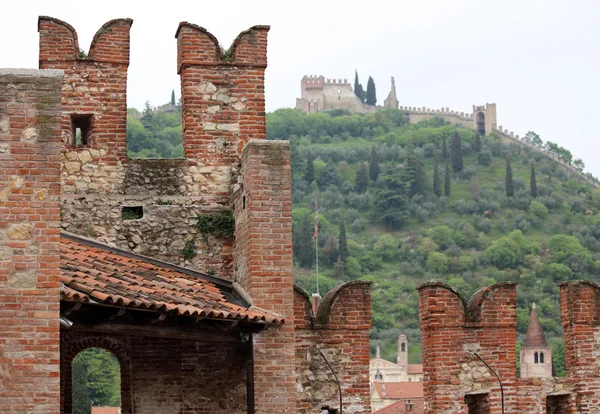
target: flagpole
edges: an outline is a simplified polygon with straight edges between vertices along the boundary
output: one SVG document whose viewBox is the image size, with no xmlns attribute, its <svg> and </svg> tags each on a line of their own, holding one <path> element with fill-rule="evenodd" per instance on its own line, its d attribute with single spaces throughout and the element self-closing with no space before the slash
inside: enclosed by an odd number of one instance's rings
<svg viewBox="0 0 600 414">
<path fill-rule="evenodd" d="M 319 287 L 319 267 L 318 258 L 319 260 L 318 251 L 318 207 L 317 196 L 315 193 L 315 230 L 314 237 L 315 241 L 316 263 L 316 292 L 318 296 L 320 296 Z"/>
</svg>

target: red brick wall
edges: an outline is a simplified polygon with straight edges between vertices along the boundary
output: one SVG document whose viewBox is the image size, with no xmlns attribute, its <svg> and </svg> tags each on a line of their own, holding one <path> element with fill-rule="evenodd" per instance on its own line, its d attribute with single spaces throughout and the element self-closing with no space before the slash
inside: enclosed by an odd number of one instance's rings
<svg viewBox="0 0 600 414">
<path fill-rule="evenodd" d="M 600 344 L 600 287 L 592 282 L 576 281 L 561 284 L 561 316 L 564 333 L 567 376 L 563 378 L 528 378 L 524 379 L 516 378 L 515 332 L 516 328 L 516 296 L 514 283 L 497 284 L 483 289 L 474 295 L 467 304 L 461 295 L 450 287 L 441 283 L 431 283 L 420 286 L 420 317 L 423 336 L 424 388 L 426 407 L 429 413 L 464 413 L 464 398 L 470 394 L 489 393 L 489 413 L 500 413 L 501 407 L 497 382 L 473 356 L 469 350 L 476 350 L 491 367 L 497 370 L 503 382 L 506 412 L 531 413 L 549 412 L 572 413 L 596 413 L 600 407 L 600 371 L 599 367 Z"/>
<path fill-rule="evenodd" d="M 307 295 L 297 287 L 294 292 L 294 320 L 296 336 L 296 377 L 298 393 L 297 413 L 317 413 L 324 405 L 339 409 L 339 392 L 335 378 L 325 363 L 320 353 L 323 353 L 335 371 L 341 383 L 342 389 L 344 412 L 370 412 L 370 387 L 368 374 L 369 366 L 369 331 L 371 327 L 371 309 L 370 282 L 357 281 L 344 284 L 330 291 L 321 301 L 316 317 L 313 317 L 310 303 Z"/>
<path fill-rule="evenodd" d="M 42 16 L 37 23 L 40 37 L 39 69 L 55 68 L 64 70 L 65 74 L 62 98 L 62 131 L 65 150 L 74 148 L 71 145 L 71 114 L 93 114 L 91 141 L 87 148 L 104 149 L 102 153 L 95 151 L 93 157 L 95 161 L 114 165 L 119 161 L 125 162 L 127 158 L 126 151 L 126 117 L 127 109 L 126 102 L 127 70 L 129 63 L 129 33 L 132 23 L 132 19 L 118 19 L 107 22 L 96 34 L 93 40 L 87 58 L 79 57 L 79 46 L 76 32 L 69 24 L 54 18 Z"/>
<path fill-rule="evenodd" d="M 245 145 L 242 156 L 242 187 L 234 196 L 234 212 L 236 220 L 236 246 L 234 252 L 234 281 L 240 284 L 252 298 L 253 305 L 285 316 L 286 324 L 279 327 L 272 327 L 254 337 L 254 405 L 257 413 L 296 413 L 295 357 L 294 346 L 294 309 L 292 263 L 291 216 L 291 184 L 289 143 L 281 141 L 251 140 Z"/>
<path fill-rule="evenodd" d="M 203 166 L 214 167 L 229 167 L 239 162 L 243 147 L 251 138 L 264 139 L 266 135 L 265 117 L 264 74 L 267 63 L 267 42 L 268 26 L 255 26 L 241 33 L 232 45 L 232 62 L 224 61 L 221 57 L 221 51 L 214 36 L 201 27 L 183 21 L 176 32 L 178 51 L 177 69 L 181 79 L 183 138 L 184 152 L 187 158 L 197 159 Z"/>
<path fill-rule="evenodd" d="M 0 382 L 0 413 L 56 413 L 59 409 L 59 221 L 60 163 L 60 96 L 62 71 L 0 70 Z"/>
<path fill-rule="evenodd" d="M 199 414 L 204 413 L 227 414 L 238 414 L 247 413 L 247 370 L 250 353 L 250 346 L 241 344 L 215 344 L 173 339 L 147 338 L 79 332 L 64 332 L 61 339 L 61 390 L 63 405 L 60 412 L 71 413 L 71 364 L 74 357 L 80 352 L 88 348 L 102 348 L 114 354 L 119 361 L 121 370 L 121 408 L 123 413 L 150 414 Z"/>
</svg>

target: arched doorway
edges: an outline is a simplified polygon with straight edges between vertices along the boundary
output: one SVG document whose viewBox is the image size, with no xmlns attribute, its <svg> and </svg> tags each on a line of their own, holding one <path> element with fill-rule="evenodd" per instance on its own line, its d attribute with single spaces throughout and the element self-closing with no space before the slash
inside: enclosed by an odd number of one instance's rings
<svg viewBox="0 0 600 414">
<path fill-rule="evenodd" d="M 120 364 L 117 358 L 109 351 L 99 348 L 87 348 L 76 355 L 71 364 L 72 396 L 72 414 L 93 414 L 93 407 L 113 407 L 115 412 L 120 412 L 121 402 L 121 387 Z"/>
<path fill-rule="evenodd" d="M 485 134 L 485 114 L 482 112 L 478 112 L 476 116 L 476 120 L 477 132 L 481 135 L 479 136 L 484 136 Z"/>
</svg>

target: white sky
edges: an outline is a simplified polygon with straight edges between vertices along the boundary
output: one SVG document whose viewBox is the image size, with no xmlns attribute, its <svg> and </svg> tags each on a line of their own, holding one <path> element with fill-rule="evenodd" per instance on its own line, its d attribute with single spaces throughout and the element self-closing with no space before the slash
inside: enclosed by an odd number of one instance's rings
<svg viewBox="0 0 600 414">
<path fill-rule="evenodd" d="M 179 81 L 176 71 L 176 43 L 174 35 L 180 21 L 187 21 L 204 27 L 216 36 L 223 45 L 229 46 L 239 32 L 257 24 L 271 25 L 266 86 L 267 111 L 293 106 L 300 93 L 300 79 L 305 74 L 321 74 L 328 78 L 348 78 L 352 83 L 355 67 L 365 88 L 368 75 L 373 76 L 378 90 L 378 102 L 382 103 L 389 90 L 390 76 L 395 76 L 400 105 L 442 107 L 470 113 L 473 104 L 498 103 L 498 124 L 522 136 L 531 129 L 544 139 L 559 143 L 585 162 L 587 170 L 600 177 L 600 144 L 595 103 L 600 100 L 600 26 L 597 22 L 600 3 L 593 1 L 516 0 L 320 1 L 160 1 L 43 1 L 24 0 L 3 5 L 0 28 L 0 67 L 38 67 L 37 16 L 47 15 L 64 20 L 77 30 L 81 48 L 87 51 L 95 33 L 107 20 L 129 16 L 134 19 L 131 35 L 131 61 L 129 69 L 128 105 L 142 109 L 147 99 L 153 105 L 167 103 L 174 88 L 179 99 Z"/>
</svg>

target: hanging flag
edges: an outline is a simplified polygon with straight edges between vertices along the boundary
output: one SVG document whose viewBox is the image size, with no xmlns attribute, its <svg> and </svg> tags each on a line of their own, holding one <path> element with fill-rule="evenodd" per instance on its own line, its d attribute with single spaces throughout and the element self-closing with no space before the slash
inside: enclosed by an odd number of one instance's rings
<svg viewBox="0 0 600 414">
<path fill-rule="evenodd" d="M 315 195 L 315 213 L 314 226 L 314 230 L 313 239 L 317 239 L 318 235 L 318 208 L 317 199 Z"/>
</svg>

